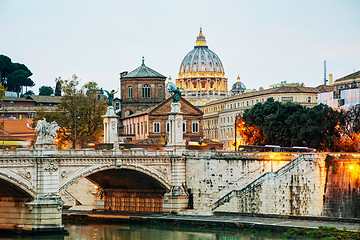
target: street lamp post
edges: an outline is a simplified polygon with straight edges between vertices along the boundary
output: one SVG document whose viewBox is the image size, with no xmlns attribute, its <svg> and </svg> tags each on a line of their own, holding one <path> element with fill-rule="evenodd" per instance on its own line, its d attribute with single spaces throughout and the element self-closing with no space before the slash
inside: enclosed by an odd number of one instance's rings
<svg viewBox="0 0 360 240">
<path fill-rule="evenodd" d="M 81 118 L 79 117 L 81 116 L 77 116 L 77 112 L 75 112 L 75 130 L 74 143 L 75 141 L 74 145 L 74 149 L 76 149 L 77 135 L 77 119 Z"/>
<path fill-rule="evenodd" d="M 237 151 L 237 126 L 238 120 L 240 116 L 238 115 L 236 115 L 235 118 L 235 124 L 234 128 L 235 132 L 234 137 L 235 135 L 234 143 L 235 151 Z"/>
<path fill-rule="evenodd" d="M 4 108 L 3 103 L 1 100 L 0 102 L 2 109 L 2 113 L 3 111 L 2 116 L 2 146 L 4 152 L 4 134 L 5 136 L 4 127 Z"/>
</svg>

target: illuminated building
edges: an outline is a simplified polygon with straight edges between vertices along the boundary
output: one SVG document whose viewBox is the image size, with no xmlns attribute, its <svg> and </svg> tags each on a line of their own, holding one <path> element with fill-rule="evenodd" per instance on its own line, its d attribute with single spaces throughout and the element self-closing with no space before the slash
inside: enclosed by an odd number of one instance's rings
<svg viewBox="0 0 360 240">
<path fill-rule="evenodd" d="M 221 60 L 214 52 L 210 50 L 206 44 L 206 40 L 201 28 L 193 50 L 190 51 L 184 58 L 181 64 L 178 77 L 176 80 L 176 86 L 184 89 L 183 97 L 196 106 L 204 105 L 208 102 L 222 98 L 227 96 L 227 80 Z"/>
<path fill-rule="evenodd" d="M 313 107 L 317 105 L 317 96 L 319 92 L 329 91 L 322 86 L 316 87 L 302 87 L 299 86 L 295 87 L 279 87 L 258 91 L 245 93 L 220 99 L 209 103 L 198 108 L 204 113 L 203 117 L 204 137 L 210 139 L 224 143 L 224 150 L 234 150 L 233 144 L 235 139 L 234 128 L 236 116 L 240 115 L 241 117 L 245 110 L 253 107 L 257 103 L 264 103 L 267 99 L 272 97 L 275 100 L 283 103 L 288 102 L 292 102 L 308 107 Z M 242 143 L 237 135 L 237 144 Z"/>
</svg>

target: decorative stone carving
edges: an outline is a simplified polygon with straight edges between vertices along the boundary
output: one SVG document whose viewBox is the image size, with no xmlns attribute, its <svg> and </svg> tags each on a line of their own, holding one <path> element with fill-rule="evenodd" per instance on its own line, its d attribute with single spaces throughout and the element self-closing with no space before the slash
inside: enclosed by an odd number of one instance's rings
<svg viewBox="0 0 360 240">
<path fill-rule="evenodd" d="M 36 144 L 36 148 L 43 149 L 55 149 L 55 139 L 57 136 L 57 132 L 59 128 L 58 124 L 54 121 L 50 123 L 45 120 L 47 119 L 43 118 L 43 120 L 39 120 L 35 129 L 35 132 L 37 136 Z"/>
<path fill-rule="evenodd" d="M 44 167 L 45 172 L 46 171 L 53 172 L 58 170 L 58 167 L 55 163 L 53 159 L 50 159 L 47 166 Z"/>
</svg>

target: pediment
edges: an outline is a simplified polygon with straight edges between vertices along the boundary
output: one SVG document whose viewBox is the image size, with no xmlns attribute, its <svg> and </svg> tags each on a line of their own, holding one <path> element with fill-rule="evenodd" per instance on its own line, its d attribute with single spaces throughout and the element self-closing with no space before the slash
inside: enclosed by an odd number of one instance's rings
<svg viewBox="0 0 360 240">
<path fill-rule="evenodd" d="M 197 108 L 183 98 L 180 98 L 179 103 L 180 101 L 181 107 L 181 112 L 185 115 L 195 115 L 200 116 L 204 114 Z M 167 115 L 167 113 L 171 111 L 171 105 L 172 101 L 173 101 L 171 97 L 170 97 L 153 109 L 149 114 L 152 115 Z"/>
</svg>

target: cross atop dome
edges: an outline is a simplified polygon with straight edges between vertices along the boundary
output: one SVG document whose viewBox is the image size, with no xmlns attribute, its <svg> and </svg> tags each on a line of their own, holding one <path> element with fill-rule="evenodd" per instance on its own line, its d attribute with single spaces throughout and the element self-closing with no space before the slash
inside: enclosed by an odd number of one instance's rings
<svg viewBox="0 0 360 240">
<path fill-rule="evenodd" d="M 202 28 L 200 26 L 200 32 L 198 36 L 196 41 L 196 45 L 197 47 L 202 46 L 206 46 L 206 41 L 205 37 L 202 32 Z"/>
</svg>

